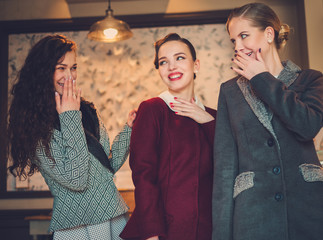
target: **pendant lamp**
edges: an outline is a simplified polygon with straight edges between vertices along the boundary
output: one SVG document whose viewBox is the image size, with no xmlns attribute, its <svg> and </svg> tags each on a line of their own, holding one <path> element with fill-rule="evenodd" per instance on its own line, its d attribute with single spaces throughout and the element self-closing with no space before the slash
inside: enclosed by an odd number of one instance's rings
<svg viewBox="0 0 323 240">
<path fill-rule="evenodd" d="M 106 17 L 103 19 L 94 23 L 90 28 L 90 30 L 87 36 L 89 39 L 102 42 L 111 43 L 128 39 L 132 37 L 133 35 L 128 24 L 125 22 L 117 19 L 113 17 L 113 10 L 111 9 L 111 5 L 110 0 L 109 1 L 108 9 L 106 11 Z"/>
</svg>

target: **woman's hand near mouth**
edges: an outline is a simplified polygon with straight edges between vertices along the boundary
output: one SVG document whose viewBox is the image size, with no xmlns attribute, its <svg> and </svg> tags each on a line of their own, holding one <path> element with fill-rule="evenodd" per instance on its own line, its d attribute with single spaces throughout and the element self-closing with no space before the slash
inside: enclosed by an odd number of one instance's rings
<svg viewBox="0 0 323 240">
<path fill-rule="evenodd" d="M 249 80 L 256 75 L 260 73 L 268 71 L 268 70 L 263 59 L 262 58 L 261 53 L 261 49 L 259 49 L 255 54 L 255 58 L 241 52 L 238 52 L 232 60 L 238 67 L 232 67 L 233 70 L 240 75 L 244 76 L 245 78 Z"/>
<path fill-rule="evenodd" d="M 76 110 L 80 110 L 80 105 L 81 91 L 79 88 L 77 91 L 75 81 L 70 78 L 65 81 L 63 89 L 63 93 L 61 97 L 58 92 L 55 92 L 56 109 L 58 113 L 59 114 L 66 111 Z"/>
</svg>

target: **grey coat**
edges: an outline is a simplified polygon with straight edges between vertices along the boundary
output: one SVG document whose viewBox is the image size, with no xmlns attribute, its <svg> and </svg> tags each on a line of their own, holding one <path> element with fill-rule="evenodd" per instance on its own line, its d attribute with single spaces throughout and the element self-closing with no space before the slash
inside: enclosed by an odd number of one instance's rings
<svg viewBox="0 0 323 240">
<path fill-rule="evenodd" d="M 237 77 L 222 84 L 219 97 L 214 150 L 215 157 L 214 172 L 213 203 L 213 240 L 323 240 L 323 169 L 318 159 L 313 143 L 313 139 L 322 127 L 323 113 L 323 78 L 322 73 L 312 70 L 301 71 L 298 67 L 291 62 L 287 62 L 284 69 L 277 79 L 267 72 L 256 75 L 249 81 L 241 77 Z"/>
</svg>

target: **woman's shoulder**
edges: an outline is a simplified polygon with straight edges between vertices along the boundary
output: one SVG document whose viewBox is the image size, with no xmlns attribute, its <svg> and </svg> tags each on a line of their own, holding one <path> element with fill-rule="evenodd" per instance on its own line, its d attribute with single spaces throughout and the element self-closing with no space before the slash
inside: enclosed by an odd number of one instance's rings
<svg viewBox="0 0 323 240">
<path fill-rule="evenodd" d="M 159 105 L 165 102 L 159 97 L 154 97 L 143 101 L 142 103 L 150 105 Z"/>
<path fill-rule="evenodd" d="M 159 121 L 164 118 L 164 116 L 167 112 L 166 110 L 167 106 L 161 98 L 156 97 L 154 98 L 148 99 L 140 103 L 137 113 L 137 116 L 135 122 L 144 122 L 149 121 L 150 123 L 155 121 Z"/>
<path fill-rule="evenodd" d="M 323 76 L 322 72 L 316 70 L 310 69 L 306 69 L 300 71 L 298 76 L 294 83 L 290 86 L 301 86 L 305 87 L 311 85 L 313 85 L 318 86 L 318 85 L 322 86 L 323 82 Z"/>
<path fill-rule="evenodd" d="M 300 77 L 305 77 L 313 79 L 322 78 L 323 76 L 322 72 L 318 71 L 319 70 L 309 69 L 305 69 L 307 70 L 302 70 L 300 73 Z"/>
<path fill-rule="evenodd" d="M 139 108 L 140 109 L 158 109 L 162 108 L 166 106 L 165 102 L 160 98 L 158 97 L 153 97 L 155 98 L 151 98 L 144 101 L 140 103 Z"/>
<path fill-rule="evenodd" d="M 231 90 L 235 90 L 239 87 L 238 86 L 237 82 L 241 76 L 236 76 L 228 80 L 221 83 L 220 90 L 223 91 L 230 91 L 231 88 Z"/>
<path fill-rule="evenodd" d="M 232 78 L 223 82 L 221 85 L 226 86 L 230 86 L 236 84 L 237 80 L 242 76 L 236 76 Z"/>
</svg>

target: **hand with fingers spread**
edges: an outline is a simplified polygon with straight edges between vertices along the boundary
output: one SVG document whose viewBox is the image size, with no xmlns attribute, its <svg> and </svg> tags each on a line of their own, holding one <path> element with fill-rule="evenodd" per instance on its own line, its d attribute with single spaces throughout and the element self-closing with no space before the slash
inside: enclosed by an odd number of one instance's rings
<svg viewBox="0 0 323 240">
<path fill-rule="evenodd" d="M 190 99 L 192 100 L 190 102 L 183 99 L 177 98 L 175 98 L 176 102 L 172 103 L 171 104 L 172 109 L 176 112 L 177 115 L 185 116 L 190 118 L 201 124 L 209 122 L 215 119 L 212 116 L 207 112 L 200 107 L 195 103 L 194 99 Z"/>
<path fill-rule="evenodd" d="M 256 59 L 251 57 L 244 53 L 240 52 L 240 51 L 235 54 L 235 58 L 231 60 L 239 67 L 232 67 L 233 70 L 240 75 L 244 76 L 245 78 L 249 80 L 256 75 L 260 73 L 268 71 L 267 67 L 261 55 L 261 49 L 259 49 L 256 53 Z"/>
<path fill-rule="evenodd" d="M 127 124 L 131 129 L 136 118 L 137 110 L 133 110 L 128 114 Z"/>
<path fill-rule="evenodd" d="M 80 110 L 80 105 L 81 91 L 80 89 L 76 90 L 76 84 L 75 80 L 72 80 L 72 76 L 65 81 L 63 89 L 63 93 L 61 97 L 58 93 L 59 92 L 55 92 L 56 109 L 58 113 L 59 114 L 66 111 L 76 110 Z"/>
</svg>

